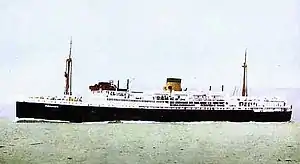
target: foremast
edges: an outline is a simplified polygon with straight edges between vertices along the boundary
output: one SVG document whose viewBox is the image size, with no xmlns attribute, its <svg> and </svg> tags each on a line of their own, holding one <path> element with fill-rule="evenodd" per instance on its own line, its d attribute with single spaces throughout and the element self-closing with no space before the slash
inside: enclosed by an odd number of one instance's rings
<svg viewBox="0 0 300 164">
<path fill-rule="evenodd" d="M 64 94 L 67 95 L 72 95 L 72 60 L 71 56 L 72 50 L 72 39 L 71 37 L 70 44 L 69 52 L 69 56 L 66 60 L 66 68 L 64 76 L 65 76 L 65 87 Z"/>
<path fill-rule="evenodd" d="M 247 57 L 246 59 L 247 55 L 247 48 L 245 51 L 245 57 L 244 62 L 242 68 L 243 66 L 243 81 L 242 88 L 243 86 L 242 91 L 242 96 L 246 96 L 246 97 L 248 96 L 247 83 L 247 59 L 246 61 Z"/>
</svg>

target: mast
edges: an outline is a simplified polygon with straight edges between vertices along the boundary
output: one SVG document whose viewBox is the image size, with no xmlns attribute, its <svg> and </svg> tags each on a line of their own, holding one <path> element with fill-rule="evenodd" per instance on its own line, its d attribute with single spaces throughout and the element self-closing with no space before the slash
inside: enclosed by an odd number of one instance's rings
<svg viewBox="0 0 300 164">
<path fill-rule="evenodd" d="M 246 59 L 247 55 L 247 49 L 246 47 L 245 53 L 245 57 L 244 62 L 242 68 L 243 66 L 243 84 L 242 88 L 243 86 L 242 91 L 242 96 L 246 96 L 246 97 L 248 96 L 247 87 L 247 59 L 246 61 L 247 57 Z"/>
<path fill-rule="evenodd" d="M 64 94 L 67 95 L 72 95 L 72 60 L 71 56 L 72 50 L 72 38 L 71 36 L 70 45 L 69 52 L 69 56 L 66 60 L 66 64 L 65 77 L 65 89 Z"/>
</svg>

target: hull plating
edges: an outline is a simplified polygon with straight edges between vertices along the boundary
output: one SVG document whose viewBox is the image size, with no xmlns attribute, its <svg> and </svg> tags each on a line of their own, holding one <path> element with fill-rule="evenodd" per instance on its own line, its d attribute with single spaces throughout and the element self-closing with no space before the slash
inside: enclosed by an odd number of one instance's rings
<svg viewBox="0 0 300 164">
<path fill-rule="evenodd" d="M 287 112 L 257 112 L 242 110 L 174 110 L 152 109 L 139 109 L 123 108 L 101 107 L 79 106 L 61 105 L 54 105 L 38 103 L 16 102 L 16 117 L 20 119 L 25 118 L 43 119 L 50 120 L 58 120 L 74 122 L 89 122 L 112 121 L 118 120 L 131 121 L 148 121 L 171 122 L 182 122 L 205 121 L 220 121 L 243 122 L 255 121 L 258 122 L 283 122 L 290 121 L 292 113 L 291 111 Z"/>
</svg>

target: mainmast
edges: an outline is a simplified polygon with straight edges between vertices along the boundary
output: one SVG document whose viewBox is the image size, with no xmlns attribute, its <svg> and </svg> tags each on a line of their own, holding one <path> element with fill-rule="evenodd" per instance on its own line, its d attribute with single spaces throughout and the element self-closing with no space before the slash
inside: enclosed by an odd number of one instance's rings
<svg viewBox="0 0 300 164">
<path fill-rule="evenodd" d="M 72 39 L 71 37 L 70 43 L 69 56 L 66 60 L 66 64 L 65 77 L 65 89 L 64 94 L 67 95 L 72 95 L 72 60 L 71 56 L 72 50 L 71 52 L 72 48 Z"/>
<path fill-rule="evenodd" d="M 244 68 L 243 71 L 243 85 L 242 92 L 242 96 L 246 96 L 247 97 L 248 96 L 247 87 L 247 62 L 246 64 L 247 60 L 246 62 L 247 52 L 247 48 L 245 51 L 245 57 L 244 62 L 242 67 Z"/>
</svg>

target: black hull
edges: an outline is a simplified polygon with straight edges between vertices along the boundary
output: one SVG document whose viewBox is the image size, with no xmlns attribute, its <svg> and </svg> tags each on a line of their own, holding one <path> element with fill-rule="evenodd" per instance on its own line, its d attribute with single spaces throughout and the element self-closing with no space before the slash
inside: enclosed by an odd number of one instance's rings
<svg viewBox="0 0 300 164">
<path fill-rule="evenodd" d="M 251 121 L 258 122 L 286 122 L 291 120 L 292 113 L 291 111 L 283 112 L 257 112 L 242 110 L 174 110 L 152 109 L 139 109 L 123 108 L 101 107 L 82 106 L 58 105 L 37 103 L 17 102 L 16 105 L 16 117 L 20 119 L 29 118 L 51 120 L 57 120 L 75 122 L 90 122 L 113 121 L 117 120 L 132 121 L 147 121 L 170 122 L 185 122 L 208 121 L 220 121 L 243 122 L 247 122 Z M 47 107 L 45 106 L 50 105 Z"/>
</svg>

